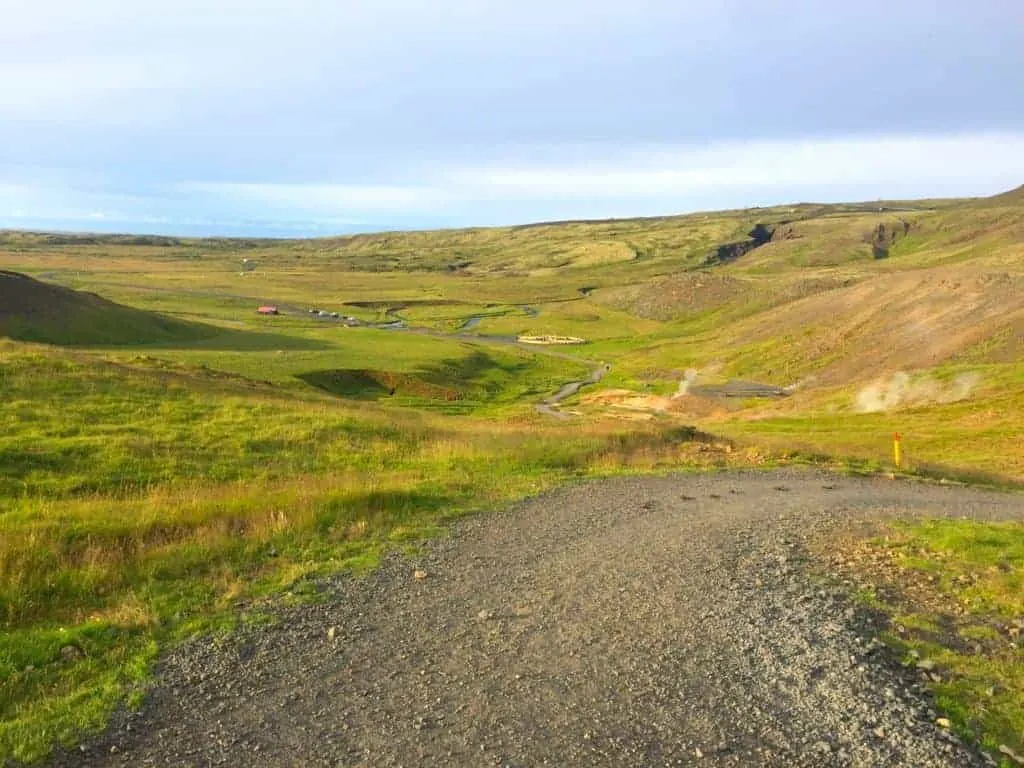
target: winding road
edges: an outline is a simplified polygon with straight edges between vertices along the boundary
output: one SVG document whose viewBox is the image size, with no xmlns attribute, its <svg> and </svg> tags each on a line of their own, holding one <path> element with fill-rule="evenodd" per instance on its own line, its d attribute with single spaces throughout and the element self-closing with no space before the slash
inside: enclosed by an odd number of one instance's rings
<svg viewBox="0 0 1024 768">
<path fill-rule="evenodd" d="M 120 713 L 103 736 L 55 758 L 53 766 L 750 766 L 967 768 L 984 765 L 981 756 L 942 729 L 924 692 L 873 639 L 877 620 L 849 602 L 841 590 L 808 576 L 809 545 L 860 521 L 919 515 L 1024 520 L 1022 496 L 882 479 L 855 479 L 813 471 L 789 470 L 615 479 L 566 487 L 507 509 L 466 519 L 410 560 L 396 554 L 366 577 L 339 576 L 324 583 L 321 603 L 280 609 L 276 625 L 244 627 L 226 641 L 197 639 L 169 653 L 159 667 L 158 682 L 139 713 Z"/>
</svg>

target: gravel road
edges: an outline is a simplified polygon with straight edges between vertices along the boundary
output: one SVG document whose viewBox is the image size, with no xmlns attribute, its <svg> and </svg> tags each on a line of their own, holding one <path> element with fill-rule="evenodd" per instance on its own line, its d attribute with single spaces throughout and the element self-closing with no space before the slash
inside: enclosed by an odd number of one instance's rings
<svg viewBox="0 0 1024 768">
<path fill-rule="evenodd" d="M 120 713 L 104 736 L 54 759 L 55 766 L 668 766 L 982 766 L 986 761 L 935 725 L 936 714 L 919 688 L 870 638 L 874 619 L 804 572 L 805 544 L 851 522 L 893 516 L 950 515 L 987 519 L 1024 518 L 1024 499 L 1017 495 L 789 470 L 606 480 L 561 489 L 500 512 L 464 520 L 412 561 L 393 556 L 368 577 L 338 577 L 325 584 L 323 603 L 282 610 L 277 625 L 243 629 L 226 641 L 196 640 L 168 654 L 158 670 L 159 683 L 139 714 Z"/>
</svg>

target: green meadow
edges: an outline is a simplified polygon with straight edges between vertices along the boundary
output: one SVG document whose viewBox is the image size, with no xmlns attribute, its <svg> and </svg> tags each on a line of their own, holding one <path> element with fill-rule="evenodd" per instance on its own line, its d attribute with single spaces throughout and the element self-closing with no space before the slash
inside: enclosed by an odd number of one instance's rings
<svg viewBox="0 0 1024 768">
<path fill-rule="evenodd" d="M 1024 479 L 1024 200 L 1019 192 L 985 200 L 790 206 L 661 218 L 298 240 L 239 240 L 0 233 L 0 268 L 35 278 L 34 284 L 0 276 L 0 539 L 0 759 L 34 760 L 102 725 L 116 705 L 137 703 L 160 650 L 196 633 L 222 631 L 239 621 L 259 621 L 265 600 L 311 599 L 317 575 L 370 567 L 386 549 L 412 547 L 459 516 L 495 508 L 561 483 L 624 472 L 663 472 L 811 461 L 863 471 L 892 471 L 891 433 L 904 434 L 904 473 L 1017 487 Z M 608 364 L 609 374 L 559 406 L 561 420 L 535 408 L 560 387 Z M 783 388 L 786 397 L 725 397 L 720 388 L 737 380 Z M 585 345 L 541 347 L 515 343 L 522 336 L 579 336 Z M 943 562 L 973 562 L 975 547 L 952 538 Z M 1020 693 L 1010 686 L 1000 707 L 1019 723 Z M 975 706 L 969 695 L 950 689 L 947 709 Z M 771 230 L 771 239 L 743 248 L 758 224 Z M 1013 548 L 1021 531 L 999 529 Z M 265 303 L 279 307 L 277 316 L 255 313 Z"/>
<path fill-rule="evenodd" d="M 1024 749 L 1024 658 L 1019 646 L 1024 627 L 1024 522 L 984 524 L 965 520 L 933 520 L 892 526 L 885 534 L 862 543 L 854 558 L 859 579 L 872 585 L 859 593 L 864 602 L 893 616 L 885 640 L 901 654 L 904 664 L 917 670 L 934 695 L 938 706 L 961 737 L 979 742 L 1007 767 L 1013 763 L 999 748 L 1003 746 L 1018 754 Z"/>
</svg>

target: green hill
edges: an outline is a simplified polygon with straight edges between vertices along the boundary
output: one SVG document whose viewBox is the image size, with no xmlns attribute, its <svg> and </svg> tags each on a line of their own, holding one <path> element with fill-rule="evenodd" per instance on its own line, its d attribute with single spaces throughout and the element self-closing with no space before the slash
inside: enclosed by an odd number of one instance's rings
<svg viewBox="0 0 1024 768">
<path fill-rule="evenodd" d="M 458 514 L 492 508 L 570 480 L 621 473 L 814 461 L 859 471 L 894 470 L 892 433 L 903 434 L 901 470 L 926 476 L 1024 483 L 1024 188 L 985 199 L 811 203 L 651 218 L 285 240 L 0 232 L 0 293 L 0 412 L 0 760 L 42 758 L 58 740 L 70 744 L 140 693 L 159 649 L 198 632 L 227 626 L 242 605 L 261 615 L 266 597 L 287 590 L 289 601 L 316 592 L 307 578 L 368 565 L 390 548 L 410 546 Z M 548 335 L 587 339 L 579 346 L 520 346 L 517 337 Z M 1019 593 L 1020 574 L 1007 569 L 1001 543 L 999 558 L 983 565 Z M 982 702 L 995 719 L 1000 704 L 1024 689 L 1002 686 Z M 551 409 L 537 406 L 590 374 L 589 384 Z M 1000 732 L 1017 739 L 1020 704 Z M 261 304 L 279 306 L 279 315 L 259 315 Z"/>
<path fill-rule="evenodd" d="M 198 340 L 213 335 L 213 329 L 198 324 L 188 323 L 115 303 L 93 294 L 39 281 L 20 273 L 0 270 L 0 335 L 16 340 L 70 346 L 97 345 L 126 345 Z"/>
</svg>

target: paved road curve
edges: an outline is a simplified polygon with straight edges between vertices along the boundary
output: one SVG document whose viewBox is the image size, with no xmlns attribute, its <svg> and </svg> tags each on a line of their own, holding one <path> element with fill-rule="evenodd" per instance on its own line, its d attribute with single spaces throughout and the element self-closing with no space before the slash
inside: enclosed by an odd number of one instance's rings
<svg viewBox="0 0 1024 768">
<path fill-rule="evenodd" d="M 286 611 L 277 627 L 245 630 L 225 644 L 199 640 L 170 654 L 160 669 L 160 684 L 138 716 L 121 715 L 105 736 L 57 760 L 57 765 L 121 766 L 485 766 L 982 766 L 980 758 L 942 733 L 920 692 L 863 635 L 866 619 L 831 590 L 816 586 L 802 572 L 803 543 L 851 520 L 918 514 L 1024 519 L 1022 496 L 882 480 L 859 480 L 813 472 L 787 471 L 608 480 L 562 489 L 501 512 L 466 520 L 412 563 L 395 557 L 369 577 L 332 580 L 322 604 Z M 428 572 L 428 578 L 413 578 L 414 567 Z"/>
</svg>

